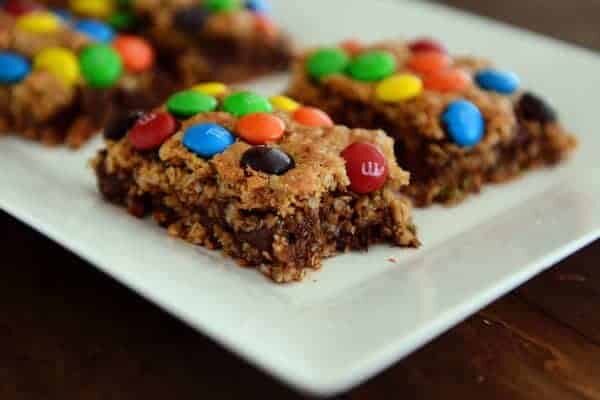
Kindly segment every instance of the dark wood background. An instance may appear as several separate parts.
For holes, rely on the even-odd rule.
[[[76,399],[80,400],[109,399],[302,398],[105,276],[81,260],[0,211],[1,249],[4,255],[0,283],[0,399]],[[366,383],[341,397],[353,399],[440,399],[444,398],[537,400],[600,399],[600,243],[596,242],[472,317],[422,349]],[[445,0],[449,4],[490,16],[595,49],[600,49],[600,0],[551,1],[547,0]]]

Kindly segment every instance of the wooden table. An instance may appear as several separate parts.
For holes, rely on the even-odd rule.
[[[289,390],[102,274],[78,258],[0,211],[1,249],[5,255],[0,288],[0,400],[25,399],[140,399],[277,398],[301,398]],[[596,242],[469,319],[424,348],[343,397],[353,399],[528,399],[600,399],[600,242]],[[447,0],[446,3],[472,10],[593,48],[600,49],[598,19],[600,4],[597,0],[579,0],[575,2],[539,0],[506,0],[497,2],[477,0]]]

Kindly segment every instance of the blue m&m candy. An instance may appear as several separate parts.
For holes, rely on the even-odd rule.
[[[25,78],[29,74],[31,67],[27,59],[18,54],[12,52],[0,51],[0,84],[10,84],[19,82]]]
[[[480,87],[486,90],[493,91],[503,94],[512,94],[520,87],[520,79],[515,73],[491,69],[486,69],[478,72],[475,76],[475,80]]]
[[[270,13],[271,9],[271,5],[270,4],[267,0],[246,0],[245,5],[248,10],[258,13]]]
[[[98,42],[105,43],[111,42],[113,40],[115,33],[113,29],[108,25],[99,21],[87,19],[88,20],[80,20],[74,24],[74,29],[79,32],[87,36],[91,39]]]
[[[184,134],[182,143],[190,151],[205,158],[209,158],[224,151],[234,143],[235,139],[231,132],[222,126],[214,123],[204,123],[193,125],[187,128]]]
[[[475,145],[481,141],[485,131],[485,121],[479,109],[472,102],[465,100],[458,100],[451,103],[446,109],[442,116],[442,122],[450,138],[459,146],[466,147]]]

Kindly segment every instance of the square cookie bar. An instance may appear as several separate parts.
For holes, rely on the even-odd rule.
[[[130,107],[148,107],[158,105],[173,89],[168,78],[154,67],[154,51],[147,41],[132,35],[117,36],[105,23],[93,20],[68,20],[56,13],[45,10],[39,6],[24,11],[6,6],[12,3],[7,3],[0,10],[0,132],[17,134],[49,144],[65,143],[71,147],[77,148],[102,127],[111,112]]]
[[[276,282],[300,281],[308,270],[320,268],[323,258],[349,250],[364,250],[376,243],[415,247],[419,244],[411,217],[410,203],[398,191],[409,183],[409,174],[398,167],[393,154],[393,141],[381,130],[351,129],[333,124],[328,115],[315,108],[301,106],[289,98],[278,96],[268,99],[251,92],[226,90],[214,97],[210,86],[200,85],[171,96],[165,105],[150,112],[133,112],[114,119],[105,128],[106,147],[92,161],[100,191],[107,200],[125,206],[131,214],[140,217],[149,214],[173,236],[213,249],[219,249],[245,266],[255,266]]]
[[[403,189],[420,207],[436,203],[452,204],[461,201],[470,193],[478,192],[485,183],[506,181],[534,167],[552,165],[564,159],[576,147],[576,139],[559,123],[555,111],[539,96],[521,90],[519,77],[513,73],[496,68],[489,61],[472,57],[451,57],[441,43],[428,39],[421,39],[411,42],[387,42],[365,47],[356,41],[348,41],[336,46],[308,51],[294,66],[292,82],[288,90],[289,95],[306,104],[321,108],[340,123],[353,127],[385,130],[395,141],[395,152],[399,165],[411,173],[411,184]]]
[[[132,0],[130,4],[133,13],[139,22],[139,32],[153,43],[159,52],[162,61],[172,69],[186,86],[190,86],[199,81],[208,81],[239,82],[274,72],[286,70],[291,63],[293,52],[291,42],[268,15],[269,7],[265,0],[252,0],[248,1],[234,0]]]

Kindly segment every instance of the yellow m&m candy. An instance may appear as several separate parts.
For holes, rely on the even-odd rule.
[[[47,33],[52,33],[58,31],[61,25],[61,19],[54,14],[49,12],[33,12],[17,18],[16,25],[19,29],[30,32],[42,34]]]
[[[420,78],[411,74],[397,74],[383,80],[376,86],[375,93],[377,99],[386,102],[398,102],[408,100],[417,96],[423,92],[423,84]]]
[[[226,93],[228,89],[226,85],[222,83],[218,82],[206,82],[208,83],[199,84],[193,87],[192,90],[197,91],[206,95],[213,96],[217,96]]]
[[[299,108],[300,104],[290,98],[286,96],[281,95],[277,95],[270,98],[269,100],[273,106],[280,111],[293,112]]]
[[[111,15],[115,9],[115,5],[113,0],[70,0],[70,7],[74,13],[86,16],[98,18],[105,18]]]
[[[71,50],[60,47],[51,47],[43,50],[36,55],[33,61],[34,69],[40,70],[41,69],[48,71],[69,86],[74,85],[80,81],[81,74],[77,57]]]

